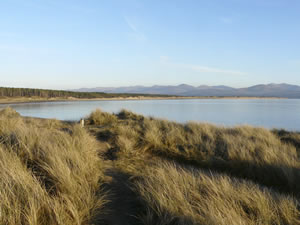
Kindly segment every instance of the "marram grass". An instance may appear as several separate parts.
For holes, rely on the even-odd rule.
[[[41,128],[41,123],[34,120],[27,122],[14,111],[10,109],[6,109],[0,112],[0,220],[0,224],[11,225],[77,225],[90,224],[94,215],[100,211],[106,201],[104,195],[100,193],[101,173],[101,160],[98,156],[96,150],[96,142],[87,132],[76,125],[65,131],[59,129],[59,122],[55,121],[49,122],[49,119]]]
[[[284,139],[275,131],[247,126],[240,126],[228,128],[200,123],[191,123],[181,124],[164,120],[145,117],[124,110],[117,114],[110,114],[115,118],[113,122],[95,124],[92,128],[101,141],[108,144],[107,153],[118,169],[132,176],[128,183],[134,191],[144,207],[135,215],[142,220],[141,224],[154,225],[179,225],[187,224],[216,225],[223,224],[249,225],[300,224],[299,204],[300,188],[300,162],[297,153],[299,149],[298,141],[299,134],[288,132],[289,140]],[[99,117],[107,118],[107,114],[97,111]]]
[[[299,133],[243,126],[228,128],[198,123],[181,124],[164,120],[141,116],[125,110],[117,114],[112,114],[97,110],[88,117],[84,128],[75,123],[21,117],[16,111],[8,108],[0,112],[0,225],[95,225],[99,224],[163,225],[285,225],[300,225],[300,188]]]

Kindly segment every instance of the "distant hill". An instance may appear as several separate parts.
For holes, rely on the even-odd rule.
[[[197,87],[185,84],[183,84],[176,86],[165,86],[155,85],[150,87],[142,86],[115,87],[107,87],[87,88],[77,89],[72,91],[83,92],[93,92],[116,93],[129,93],[152,94],[172,95],[185,96],[204,96],[231,97],[235,96],[248,97],[271,97],[294,98],[300,98],[300,86],[281,83],[283,84],[261,84],[245,88],[234,88],[227,86],[219,85],[221,86],[210,86],[202,85]]]

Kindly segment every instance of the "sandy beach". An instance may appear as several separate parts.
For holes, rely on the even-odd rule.
[[[102,98],[76,98],[72,97],[66,98],[34,98],[36,97],[28,98],[1,98],[0,100],[0,104],[14,104],[31,103],[52,102],[74,101],[120,101],[141,100],[168,100],[189,99],[283,99],[285,98],[271,97],[221,97],[207,96],[209,97],[204,96],[190,97],[179,96],[163,97],[153,97],[137,96],[135,97],[124,97]]]

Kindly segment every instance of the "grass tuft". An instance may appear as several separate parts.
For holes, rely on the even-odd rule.
[[[186,169],[180,167],[173,163],[162,163],[145,169],[143,179],[136,181],[135,186],[143,201],[147,206],[145,215],[142,216],[143,224],[148,225],[166,225],[170,224],[183,225],[192,225],[196,224],[207,225],[226,225],[230,224],[235,225],[263,225],[270,224],[274,225],[287,224],[291,224],[295,225],[300,224],[298,206],[297,201],[290,197],[278,194],[268,189],[259,186],[251,182],[232,178],[228,176],[211,172],[209,173],[202,170]]]
[[[95,110],[97,111],[92,112],[88,118],[89,123],[93,125],[108,125],[113,123],[117,121],[117,117],[115,115],[105,112],[104,112],[99,109]]]
[[[84,128],[75,123],[43,119],[23,118],[14,110],[8,108],[0,112],[0,224],[11,225],[87,225],[96,224],[169,225],[228,225],[300,225],[300,182],[299,133],[243,126],[227,128],[200,123],[190,123],[182,124],[143,116],[124,110],[117,114],[112,114],[97,110],[88,117]]]
[[[98,156],[96,141],[83,129],[78,125],[72,125],[68,133],[55,127],[59,125],[55,122],[45,123],[45,127],[42,127],[38,120],[27,121],[19,117],[15,117],[16,113],[10,109],[0,112],[0,217],[0,224],[15,225],[23,224],[26,225],[76,225],[91,224],[92,219],[104,205],[106,201],[103,192],[101,195],[100,186],[103,175],[101,167],[101,160]]]

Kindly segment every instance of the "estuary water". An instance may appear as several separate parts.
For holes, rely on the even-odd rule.
[[[78,120],[89,115],[94,110],[98,108],[104,111],[117,113],[122,109],[126,109],[142,115],[166,119],[183,123],[190,121],[206,122],[224,126],[249,125],[270,128],[283,128],[289,130],[293,130],[300,131],[300,99],[186,99],[182,100],[150,100],[106,101],[77,101],[55,102],[12,104],[0,105],[0,108],[10,106],[24,116],[47,118],[53,118],[61,120]]]

